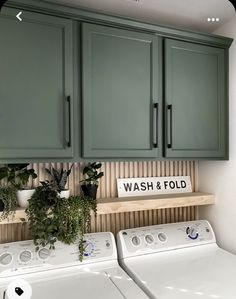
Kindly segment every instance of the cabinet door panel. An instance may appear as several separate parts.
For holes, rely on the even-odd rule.
[[[0,19],[0,35],[1,39],[0,48],[1,61],[0,76],[0,101],[1,105],[0,118],[0,159],[11,159],[27,158],[32,159],[42,158],[73,157],[72,147],[68,147],[69,129],[68,107],[66,100],[66,96],[72,94],[72,54],[72,25],[71,21],[54,17],[23,11],[22,16],[23,21],[19,22],[15,16],[18,11],[13,9],[3,9]]]
[[[165,47],[165,64],[166,70],[165,75],[166,99],[166,107],[171,106],[166,111],[166,157],[182,157],[186,158],[190,157],[194,158],[209,157],[220,157],[224,158],[226,154],[226,110],[225,87],[225,50],[211,47],[172,40],[166,40]]]
[[[157,76],[158,50],[157,38],[155,36],[95,25],[83,24],[83,153],[84,157],[156,157],[158,154],[158,149],[153,147],[153,139],[154,122],[153,103],[158,100],[157,88],[158,80]]]

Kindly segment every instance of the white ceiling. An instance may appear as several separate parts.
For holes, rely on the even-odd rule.
[[[187,29],[208,32],[212,32],[214,31],[229,20],[235,15],[235,9],[229,0],[47,0],[47,2],[55,2],[72,6],[90,9],[110,14],[133,18],[148,22],[165,25],[182,27]],[[207,17],[216,17],[220,18],[220,22],[208,22]]]

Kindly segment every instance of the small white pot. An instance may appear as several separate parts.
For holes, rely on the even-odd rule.
[[[70,191],[68,188],[67,190],[63,190],[59,193],[58,193],[60,198],[66,198],[66,199],[70,197]]]
[[[31,189],[27,190],[19,190],[17,191],[17,195],[18,205],[23,208],[27,208],[29,204],[28,201],[31,197],[35,191],[35,189]]]

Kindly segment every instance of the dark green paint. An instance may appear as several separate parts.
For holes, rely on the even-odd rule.
[[[166,117],[166,147],[165,155],[172,158],[179,157],[217,157],[222,158],[227,156],[225,139],[226,129],[226,122],[225,75],[225,50],[217,48],[200,45],[167,39],[165,43],[165,106],[172,105],[172,125],[170,118],[169,111]],[[167,145],[170,141],[170,135],[172,135],[171,148],[168,148]]]
[[[66,101],[66,96],[72,96],[72,21],[64,19],[24,11],[24,22],[19,22],[15,17],[18,11],[14,9],[6,8],[1,12],[0,23],[0,52],[1,56],[0,81],[0,98],[1,102],[0,123],[0,159],[29,158],[73,158],[72,146],[68,147],[69,130],[68,105]],[[73,116],[70,123],[73,125]]]
[[[47,14],[56,15],[76,20],[88,22],[110,26],[123,27],[124,29],[144,31],[155,34],[165,37],[169,37],[191,41],[211,45],[213,45],[224,48],[228,48],[232,44],[232,39],[227,37],[219,36],[211,34],[203,33],[182,29],[173,28],[168,26],[161,26],[157,24],[151,23],[146,23],[142,21],[135,20],[135,19],[113,16],[106,14],[98,13],[80,8],[76,8],[68,6],[51,3],[47,3],[42,1],[30,0],[8,0],[6,4],[8,6],[19,8],[27,10],[33,10],[41,12]]]
[[[88,24],[84,24],[82,33],[83,53],[82,57],[83,65],[83,154],[84,157],[158,157],[159,153],[159,149],[152,146],[157,136],[153,137],[156,126],[154,123],[153,103],[158,102],[158,38],[154,36],[145,34]],[[159,143],[162,138],[158,138]]]
[[[230,38],[161,26],[60,5],[31,0],[9,0],[6,5],[17,9],[3,9],[0,18],[0,51],[7,59],[1,61],[0,76],[0,98],[1,102],[0,123],[0,162],[49,161],[79,161],[83,153],[87,160],[96,158],[100,160],[151,159],[228,159],[228,48],[232,42]],[[173,147],[167,150],[166,104],[173,104]],[[153,105],[157,101],[159,109],[158,119],[158,148],[153,148]],[[65,100],[68,95],[72,96],[71,120],[72,148],[65,146],[69,135],[68,128],[68,107]],[[80,62],[80,29],[78,20],[95,24],[85,24],[84,36],[83,55],[84,61]],[[88,60],[91,54],[84,49],[100,49],[93,54],[93,70]],[[20,23],[15,17],[19,9],[23,10],[24,22]],[[112,52],[119,53],[122,63],[112,57]],[[93,28],[104,35],[90,35]],[[133,63],[135,58],[142,61],[138,64]],[[13,40],[9,36],[9,32],[16,36]],[[10,51],[6,43],[14,45]],[[14,71],[10,74],[6,64]],[[167,39],[165,50],[162,44]],[[14,118],[15,124],[8,121]],[[102,67],[104,77],[100,76]],[[80,99],[81,93],[83,98],[82,105]],[[91,81],[96,83],[90,87]],[[96,95],[89,93],[93,90]],[[81,138],[80,129],[83,134]]]

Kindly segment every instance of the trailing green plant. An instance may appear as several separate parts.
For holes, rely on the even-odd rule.
[[[35,172],[33,168],[29,169],[27,168],[29,164],[8,164],[5,166],[0,168],[0,180],[5,179],[6,179],[9,184],[15,188],[19,190],[22,189],[26,189],[26,186],[30,178],[35,179],[37,178],[37,174]]]
[[[97,171],[100,169],[102,165],[101,163],[93,162],[94,163],[89,163],[85,166],[83,170],[83,174],[85,178],[81,181],[84,184],[93,184],[98,185],[98,180],[105,174],[102,172]]]
[[[79,250],[80,254],[79,257],[81,262],[84,255],[85,249],[84,234],[90,230],[91,218],[91,211],[96,212],[97,204],[92,198],[88,197],[73,196],[65,200],[60,200],[57,206],[58,224],[60,228],[58,235],[58,240],[59,240],[67,244],[70,244],[75,242],[78,237],[79,243]]]
[[[90,226],[91,212],[92,211],[96,212],[96,202],[90,198],[85,198],[77,196],[72,196],[67,199],[65,198],[61,199],[56,191],[51,187],[50,183],[47,183],[42,186],[37,187],[35,192],[29,201],[29,206],[26,211],[29,221],[32,234],[37,251],[40,246],[49,246],[50,249],[55,249],[55,241],[60,241],[66,244],[74,243],[78,237],[79,244],[80,260],[83,260],[84,250],[84,235]]]
[[[52,177],[52,181],[46,181],[51,184],[53,188],[59,192],[60,192],[66,189],[65,188],[68,178],[71,173],[71,170],[73,166],[73,164],[72,164],[69,170],[66,170],[62,169],[59,171],[52,167],[51,170],[46,168],[46,172]]]
[[[11,215],[14,216],[17,206],[17,200],[16,191],[17,191],[14,187],[8,186],[6,187],[1,187],[0,190],[0,200],[3,204],[3,210],[0,217],[0,221],[5,219]]]

